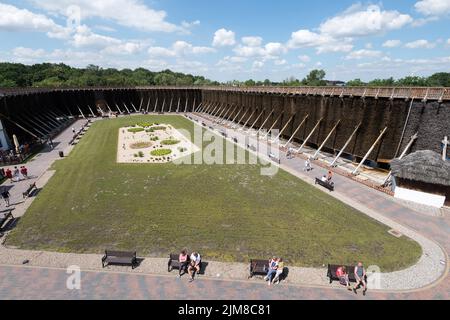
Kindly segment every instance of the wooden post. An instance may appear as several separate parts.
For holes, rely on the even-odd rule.
[[[280,138],[283,133],[287,128],[290,123],[295,116],[296,115],[292,115],[286,124],[282,129],[278,135],[274,140],[275,141],[276,141]]]
[[[157,96],[155,103],[155,105],[153,113],[157,113],[156,112],[158,101],[159,98]]]
[[[244,118],[250,109],[246,109],[245,113],[244,114],[240,119],[232,128],[236,128],[239,124]]]
[[[317,159],[319,154],[321,150],[325,145],[326,143],[329,139],[340,123],[341,121],[340,119],[332,129],[321,145],[313,156],[314,161],[315,160]]]
[[[260,132],[264,127],[264,126],[267,122],[273,113],[275,111],[272,109],[268,116],[260,127],[259,130],[258,130],[256,135],[258,135]]]
[[[280,113],[280,114],[273,124],[269,129],[265,135],[264,135],[263,139],[267,138],[271,131],[275,126],[277,122],[282,118],[280,117],[284,114],[282,113]]]
[[[443,142],[442,140],[443,146],[443,152],[442,157],[443,161],[446,161],[447,159],[447,153],[448,145],[449,141],[447,136],[445,136]]]
[[[250,132],[256,124],[259,119],[260,119],[264,112],[264,110],[263,110],[254,122],[250,128],[247,132]]]
[[[309,114],[305,116],[303,120],[298,127],[294,132],[291,137],[288,141],[283,147],[287,147],[292,141],[295,137],[295,136],[303,125],[309,116]]]
[[[359,170],[367,159],[372,151],[382,138],[386,131],[388,127],[385,127],[380,134],[377,139],[366,154],[360,163],[357,167],[352,173],[353,175],[357,175],[359,174],[358,172]]]
[[[360,122],[355,128],[351,135],[346,142],[338,154],[333,161],[330,166],[332,167],[336,167],[336,165],[335,165],[337,161],[341,156],[351,141],[353,137],[359,129],[362,123]]]
[[[299,153],[300,153],[300,152],[309,140],[313,134],[319,126],[320,124],[323,119],[324,118],[320,118],[319,120],[308,136],[300,147],[296,152]]]

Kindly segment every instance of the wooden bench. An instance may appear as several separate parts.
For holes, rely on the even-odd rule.
[[[11,210],[3,213],[0,213],[0,231],[3,231],[3,227],[10,218],[13,219],[14,219],[13,215]]]
[[[36,189],[37,189],[36,184],[37,183],[33,183],[33,185],[32,183],[24,193],[23,191],[23,197],[24,199],[30,196],[33,190]]]
[[[315,180],[315,184],[318,184],[322,186],[331,191],[334,191],[334,183],[332,182],[325,182],[320,179],[321,178],[316,178]]]
[[[332,265],[328,264],[327,276],[329,279],[330,284],[334,281],[340,281],[339,277],[337,277],[336,273],[338,268],[342,267],[342,265]],[[345,265],[348,276],[350,282],[356,282],[356,278],[354,272],[355,266],[346,266]],[[367,282],[367,275],[365,278],[366,284]]]
[[[102,259],[102,267],[104,268],[109,265],[126,265],[131,266],[134,270],[137,266],[137,261],[136,252],[131,252],[115,251],[105,250],[105,254]]]
[[[266,276],[268,272],[269,268],[269,261],[267,260],[260,260],[252,259],[251,261],[250,259],[249,278],[251,278],[256,275],[262,275]]]

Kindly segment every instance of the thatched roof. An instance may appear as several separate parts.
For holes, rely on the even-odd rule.
[[[391,163],[392,174],[396,177],[416,181],[447,186],[450,186],[450,161],[443,161],[441,155],[433,151],[427,150],[423,150],[408,155],[401,159],[394,159]]]

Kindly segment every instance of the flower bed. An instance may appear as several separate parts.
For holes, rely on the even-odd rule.
[[[160,143],[163,145],[175,145],[180,143],[180,141],[179,140],[171,139],[166,139],[168,140],[164,140]]]
[[[144,128],[131,128],[127,130],[129,131],[127,132],[134,133],[143,132],[144,130]]]
[[[158,157],[170,155],[172,152],[172,150],[168,149],[159,149],[151,151],[151,155],[154,156]]]
[[[130,145],[131,150],[132,149],[142,149],[149,148],[153,145],[152,144],[151,142],[137,142]]]

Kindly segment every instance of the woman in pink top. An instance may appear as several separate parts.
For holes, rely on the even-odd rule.
[[[180,254],[179,257],[180,268],[179,269],[179,273],[178,277],[181,277],[185,272],[186,274],[187,270],[189,263],[189,257],[186,249],[183,249]]]

